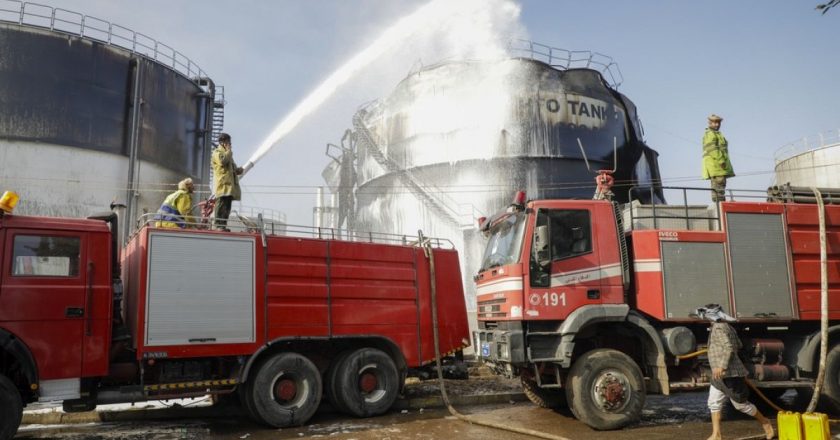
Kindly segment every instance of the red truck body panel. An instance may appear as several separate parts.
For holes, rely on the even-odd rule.
[[[429,262],[420,247],[278,236],[267,236],[264,248],[259,236],[244,234],[222,234],[212,231],[190,231],[182,233],[211,239],[222,235],[253,238],[255,246],[255,295],[254,299],[255,339],[252,343],[147,346],[143,337],[148,319],[145,298],[148,280],[149,237],[159,230],[144,227],[126,246],[123,266],[127,289],[127,315],[134,333],[138,359],[154,357],[182,358],[212,356],[250,355],[269,342],[286,339],[368,337],[386,338],[400,349],[408,366],[419,366],[434,360],[430,303]],[[469,338],[457,251],[435,248],[440,344],[442,354],[462,348],[469,343]],[[202,264],[198,255],[193,264]]]
[[[675,317],[666,316],[665,295],[665,289],[663,275],[661,242],[666,241],[670,243],[676,242],[685,243],[725,243],[725,232],[684,231],[664,230],[639,230],[631,232],[633,261],[630,262],[634,270],[633,285],[636,301],[636,308],[648,315],[663,321],[682,321],[689,320],[689,316]]]

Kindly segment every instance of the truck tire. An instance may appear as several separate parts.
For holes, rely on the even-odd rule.
[[[263,424],[265,423],[256,414],[253,409],[251,396],[250,384],[254,382],[251,380],[246,383],[243,383],[238,386],[236,393],[238,394],[240,406],[245,416],[256,422]]]
[[[611,430],[621,428],[638,420],[645,403],[646,395],[642,373],[634,360],[625,354],[613,349],[595,349],[584,354],[574,363],[567,377],[566,394],[570,409],[577,419],[598,430]]]
[[[542,408],[554,409],[566,406],[566,399],[565,390],[561,389],[549,389],[541,388],[532,380],[521,376],[521,381],[524,393],[532,403]]]
[[[369,417],[379,415],[388,411],[397,397],[400,387],[399,373],[394,362],[389,355],[380,350],[372,348],[362,348],[349,353],[337,368],[334,383],[338,390],[334,397],[348,414],[358,417]]]
[[[821,393],[821,401],[830,409],[836,413],[840,413],[840,345],[835,345],[829,349],[826,359],[825,372],[823,387]]]
[[[352,351],[347,350],[341,353],[333,359],[325,376],[324,386],[326,396],[334,410],[341,413],[347,413],[349,412],[341,400],[336,397],[342,394],[339,382],[337,378],[343,362]]]
[[[8,440],[13,438],[16,433],[22,419],[23,405],[20,393],[16,386],[5,376],[0,373],[0,440]]]
[[[296,353],[280,353],[272,356],[263,362],[246,388],[246,392],[249,406],[258,422],[277,428],[303,425],[316,411],[320,403],[322,392],[321,374],[316,366],[306,357]]]

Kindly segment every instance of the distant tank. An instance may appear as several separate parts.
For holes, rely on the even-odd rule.
[[[798,141],[786,145],[777,150],[775,156],[775,185],[781,185],[790,184],[791,186],[800,187],[840,188],[840,175],[837,171],[840,160],[840,129],[834,131],[822,133],[818,135],[804,138]]]
[[[174,190],[177,181],[189,176],[206,190],[209,182],[209,155],[214,132],[221,130],[223,99],[211,80],[191,61],[171,48],[132,31],[93,17],[31,3],[7,1],[4,11],[15,10],[13,14],[0,14],[0,159],[0,190],[16,190],[21,196],[17,214],[82,217],[107,209],[112,201],[127,204],[127,218],[133,219],[144,212],[156,212],[166,193]]]
[[[401,81],[390,95],[363,108],[353,117],[353,129],[346,134],[340,148],[327,152],[334,160],[323,173],[333,192],[339,194],[337,225],[354,229],[409,234],[421,229],[428,235],[449,238],[461,252],[468,304],[474,304],[471,278],[478,266],[485,241],[477,236],[476,220],[509,205],[516,190],[525,190],[529,198],[593,198],[595,170],[616,168],[614,192],[618,201],[640,198],[643,203],[650,203],[651,190],[640,191],[632,196],[627,192],[632,185],[654,187],[653,197],[662,201],[656,151],[645,145],[635,105],[604,78],[604,73],[613,81],[619,73],[613,62],[595,63],[591,54],[581,68],[569,61],[552,57],[565,51],[538,46],[547,50],[496,61],[452,61],[422,68]]]

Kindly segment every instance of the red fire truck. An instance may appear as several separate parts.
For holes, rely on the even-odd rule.
[[[117,216],[112,214],[86,219],[27,217],[7,214],[0,221],[0,439],[13,437],[21,419],[22,406],[35,401],[63,401],[65,411],[91,410],[98,404],[177,398],[235,392],[249,416],[268,426],[281,427],[305,423],[315,412],[324,394],[336,409],[355,416],[366,417],[386,412],[400,393],[408,370],[434,362],[432,303],[436,304],[441,355],[450,354],[470,344],[457,252],[439,240],[429,240],[437,246],[413,246],[406,238],[379,234],[354,235],[353,239],[298,238],[290,231],[274,234],[269,223],[254,232],[222,232],[192,229],[174,230],[143,226],[129,239],[120,259],[117,242]],[[434,290],[426,251],[431,252],[435,262]]]
[[[792,387],[811,394],[819,364],[820,292],[820,254],[818,208],[809,192],[786,200],[809,203],[764,202],[723,202],[716,206],[618,204],[605,200],[535,200],[525,203],[524,195],[507,210],[483,222],[482,229],[489,238],[480,272],[476,275],[479,330],[474,333],[474,344],[480,357],[500,374],[520,378],[530,399],[543,407],[567,405],[578,419],[597,429],[616,429],[639,419],[647,393],[669,394],[672,390],[703,387],[711,377],[706,356],[697,354],[707,342],[708,324],[689,315],[695,309],[709,303],[719,304],[733,317],[745,348],[741,354],[755,382],[767,395],[777,397]],[[840,401],[840,251],[840,206],[827,206],[830,342],[822,397],[835,407]]]

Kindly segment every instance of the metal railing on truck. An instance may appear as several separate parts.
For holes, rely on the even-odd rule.
[[[658,187],[646,186],[631,186],[628,190],[628,199],[633,201],[621,207],[624,218],[625,231],[637,229],[669,229],[708,230],[712,231],[721,230],[721,218],[720,205],[712,202],[690,204],[689,199],[702,200],[709,200],[712,191],[710,188],[665,186]],[[732,201],[739,199],[756,199],[760,201],[767,201],[767,190],[726,190],[727,200]],[[682,203],[672,204],[656,203],[655,192],[660,189],[670,195],[677,193]],[[639,195],[646,192],[652,204],[642,205],[637,200]]]
[[[359,242],[398,245],[416,245],[422,241],[428,241],[434,248],[454,249],[454,245],[449,239],[413,235],[366,231],[361,231],[287,224],[276,219],[265,219],[261,213],[254,216],[248,216],[232,211],[226,227],[232,232],[258,234],[262,236],[276,236]],[[213,218],[194,216],[184,223],[185,228],[170,228],[174,230],[211,230]],[[158,220],[156,213],[147,213],[137,219],[135,234],[145,227],[157,227]]]

